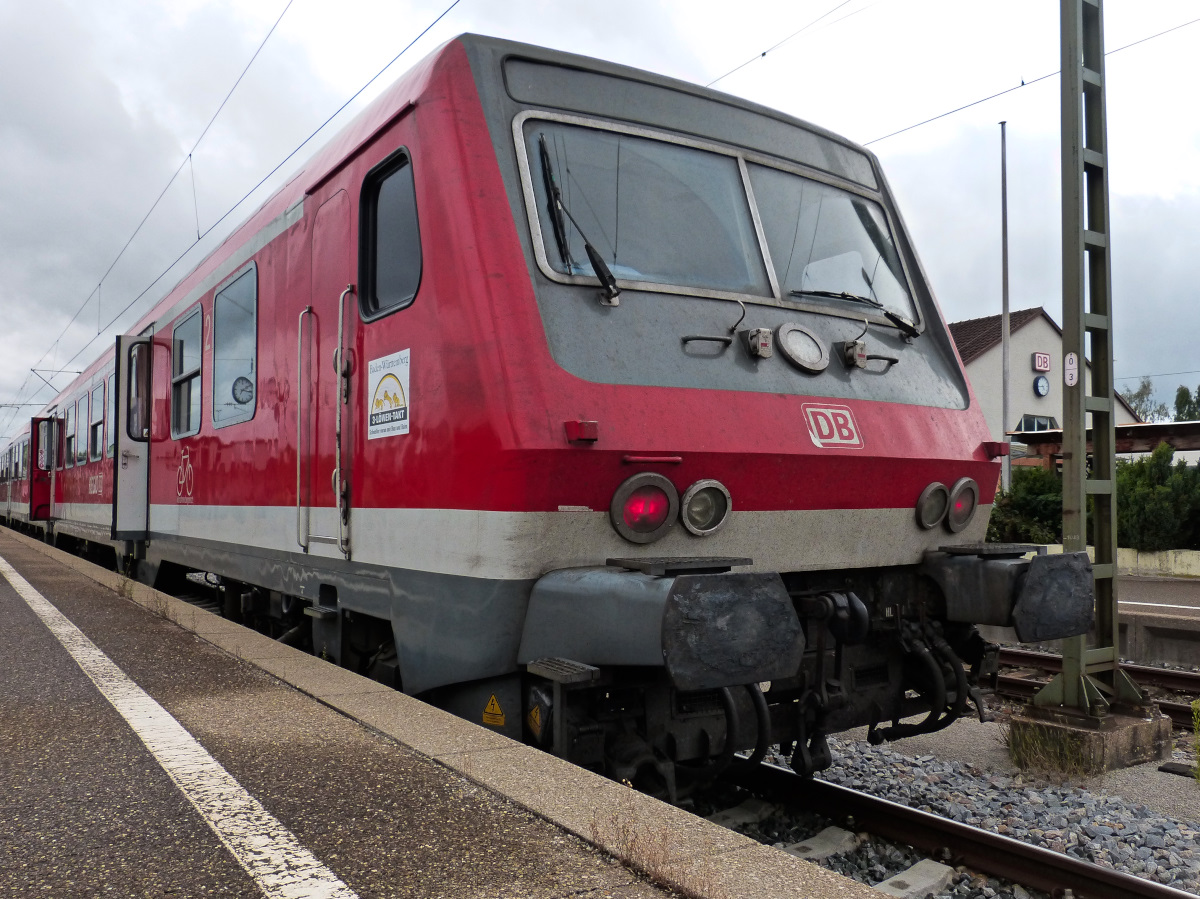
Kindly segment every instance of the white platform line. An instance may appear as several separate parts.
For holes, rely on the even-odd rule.
[[[251,795],[157,702],[142,690],[85,635],[0,557],[0,572],[39,617],[106,698],[123,717],[230,852],[268,897],[275,899],[357,899],[357,895],[315,857]]]
[[[1119,605],[1150,607],[1162,609],[1179,609],[1200,612],[1200,606],[1176,605],[1156,603],[1138,602],[1122,600],[1118,600]]]

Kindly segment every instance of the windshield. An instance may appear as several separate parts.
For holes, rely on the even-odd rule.
[[[683,146],[618,133],[541,121],[530,121],[525,132],[547,259],[552,268],[564,274],[593,275],[581,234],[586,234],[617,279],[703,288],[770,297],[771,291],[736,159]],[[567,254],[565,260],[555,236],[554,221],[542,171],[539,142],[543,134],[563,203],[580,227],[566,227]]]
[[[546,262],[560,274],[596,276],[584,250],[585,234],[619,281],[643,282],[770,298],[773,294],[737,157],[625,133],[529,118],[523,128]],[[812,306],[850,308],[852,301],[804,292],[845,293],[866,297],[912,321],[918,318],[882,207],[869,199],[801,176],[756,163],[746,163],[750,183],[782,298]],[[562,203],[578,228],[563,219],[551,202],[547,181],[559,185]],[[547,158],[553,171],[543,171]]]
[[[892,311],[912,320],[916,312],[906,286],[904,273],[881,208],[876,203],[831,186],[762,165],[749,164],[750,178],[779,285],[784,296],[812,291],[844,292],[873,299]]]

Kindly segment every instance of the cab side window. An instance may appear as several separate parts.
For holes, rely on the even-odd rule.
[[[212,422],[215,429],[253,419],[256,408],[257,380],[257,304],[256,271],[253,267],[216,294],[214,301],[213,332],[213,377]]]
[[[401,151],[372,171],[364,182],[360,215],[362,273],[361,310],[364,318],[373,319],[411,304],[418,290],[422,271],[422,262],[412,163],[406,152]]]
[[[174,329],[172,340],[171,436],[176,439],[197,433],[200,428],[201,406],[201,355],[202,321],[201,308],[198,308]]]

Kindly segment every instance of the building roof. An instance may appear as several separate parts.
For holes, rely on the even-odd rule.
[[[965,367],[991,348],[1000,344],[1002,339],[1002,315],[996,315],[950,323],[948,327]],[[1041,316],[1061,336],[1063,331],[1042,306],[1020,310],[1010,311],[1010,335]],[[1119,392],[1115,394],[1115,401],[1123,406],[1134,419],[1140,422],[1140,417]],[[1085,358],[1085,364],[1090,368],[1090,360]]]
[[[1002,316],[998,314],[992,316],[951,323],[948,326],[964,365],[969,364],[992,347],[1000,344],[1002,337]],[[1010,311],[1010,333],[1015,332],[1037,318],[1042,316],[1061,336],[1061,329],[1045,311],[1042,306],[1022,310]]]

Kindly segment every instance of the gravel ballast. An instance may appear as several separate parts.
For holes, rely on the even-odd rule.
[[[872,747],[864,742],[830,739],[835,763],[818,778],[1083,860],[1200,894],[1200,824],[1166,816],[1140,803],[1128,802],[1093,785],[1057,784],[1020,774],[990,771],[955,760],[939,759],[931,754],[912,756],[899,751],[904,745]],[[823,859],[823,866],[872,886],[914,864],[922,854],[870,837],[855,851]],[[781,811],[743,829],[747,835],[780,848],[804,840],[830,823],[808,812]],[[982,899],[1038,897],[1038,892],[961,869],[952,884],[938,897]],[[1181,776],[1177,789],[1200,793],[1200,785]]]

